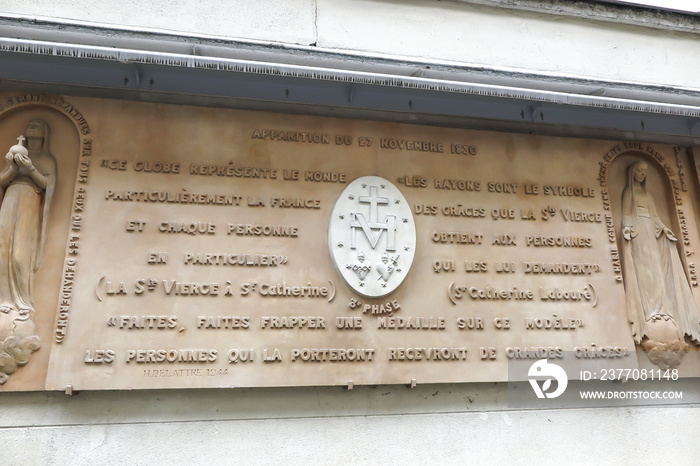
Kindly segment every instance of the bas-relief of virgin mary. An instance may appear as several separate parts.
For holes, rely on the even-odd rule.
[[[18,138],[19,143],[11,148],[5,158],[5,165],[0,174],[0,186],[4,194],[0,206],[0,384],[4,383],[15,370],[29,361],[32,352],[41,346],[32,317],[34,313],[33,294],[33,274],[39,268],[45,240],[48,213],[57,177],[57,165],[54,157],[49,150],[49,127],[43,120],[31,120],[27,127],[26,134],[27,148],[22,146],[23,137]]]
[[[665,320],[674,327],[678,337],[682,340],[684,334],[690,336],[693,340],[700,341],[700,315],[692,295],[676,245],[677,240],[674,234],[659,218],[652,196],[648,193],[646,184],[648,165],[643,161],[638,161],[629,165],[627,171],[627,181],[622,196],[622,222],[624,281],[627,303],[627,310],[636,343],[641,343],[645,337],[653,337],[650,333],[650,327]]]

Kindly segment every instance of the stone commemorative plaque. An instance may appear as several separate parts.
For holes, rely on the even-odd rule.
[[[0,140],[8,151],[0,175],[3,197],[0,209],[0,376],[3,390],[126,389],[388,384],[507,381],[509,361],[576,358],[618,361],[626,367],[675,367],[692,376],[700,374],[697,342],[700,338],[700,293],[696,269],[698,176],[691,149],[654,144],[547,137],[345,119],[30,94],[3,94],[0,103]],[[663,348],[664,360],[653,358]]]

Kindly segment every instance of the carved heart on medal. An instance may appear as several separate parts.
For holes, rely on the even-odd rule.
[[[371,271],[371,267],[370,265],[365,263],[361,263],[357,260],[353,265],[352,269],[354,270],[360,280],[364,280],[369,272]]]
[[[381,278],[385,281],[388,281],[394,270],[394,266],[381,262],[380,263],[376,265],[376,269],[379,273]]]

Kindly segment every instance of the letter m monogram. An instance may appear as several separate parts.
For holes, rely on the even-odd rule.
[[[389,205],[389,199],[377,195],[377,186],[370,186],[370,196],[360,196],[358,200],[360,203],[369,204],[369,220],[365,217],[363,213],[351,213],[351,248],[356,249],[356,233],[357,229],[361,229],[364,233],[372,248],[375,249],[383,233],[387,232],[386,251],[395,251],[396,216],[392,215],[386,215],[383,222],[378,222],[378,205]]]

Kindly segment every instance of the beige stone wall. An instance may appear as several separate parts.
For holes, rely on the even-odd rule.
[[[447,464],[653,464],[659,462],[682,465],[696,464],[700,453],[698,439],[698,382],[682,384],[686,395],[695,398],[697,404],[672,407],[642,407],[603,409],[508,410],[506,386],[492,384],[419,386],[413,389],[402,386],[359,387],[351,391],[340,388],[260,389],[139,392],[87,392],[68,397],[60,393],[1,394],[0,437],[4,465],[55,464],[205,464],[209,465],[302,464],[306,465]]]

